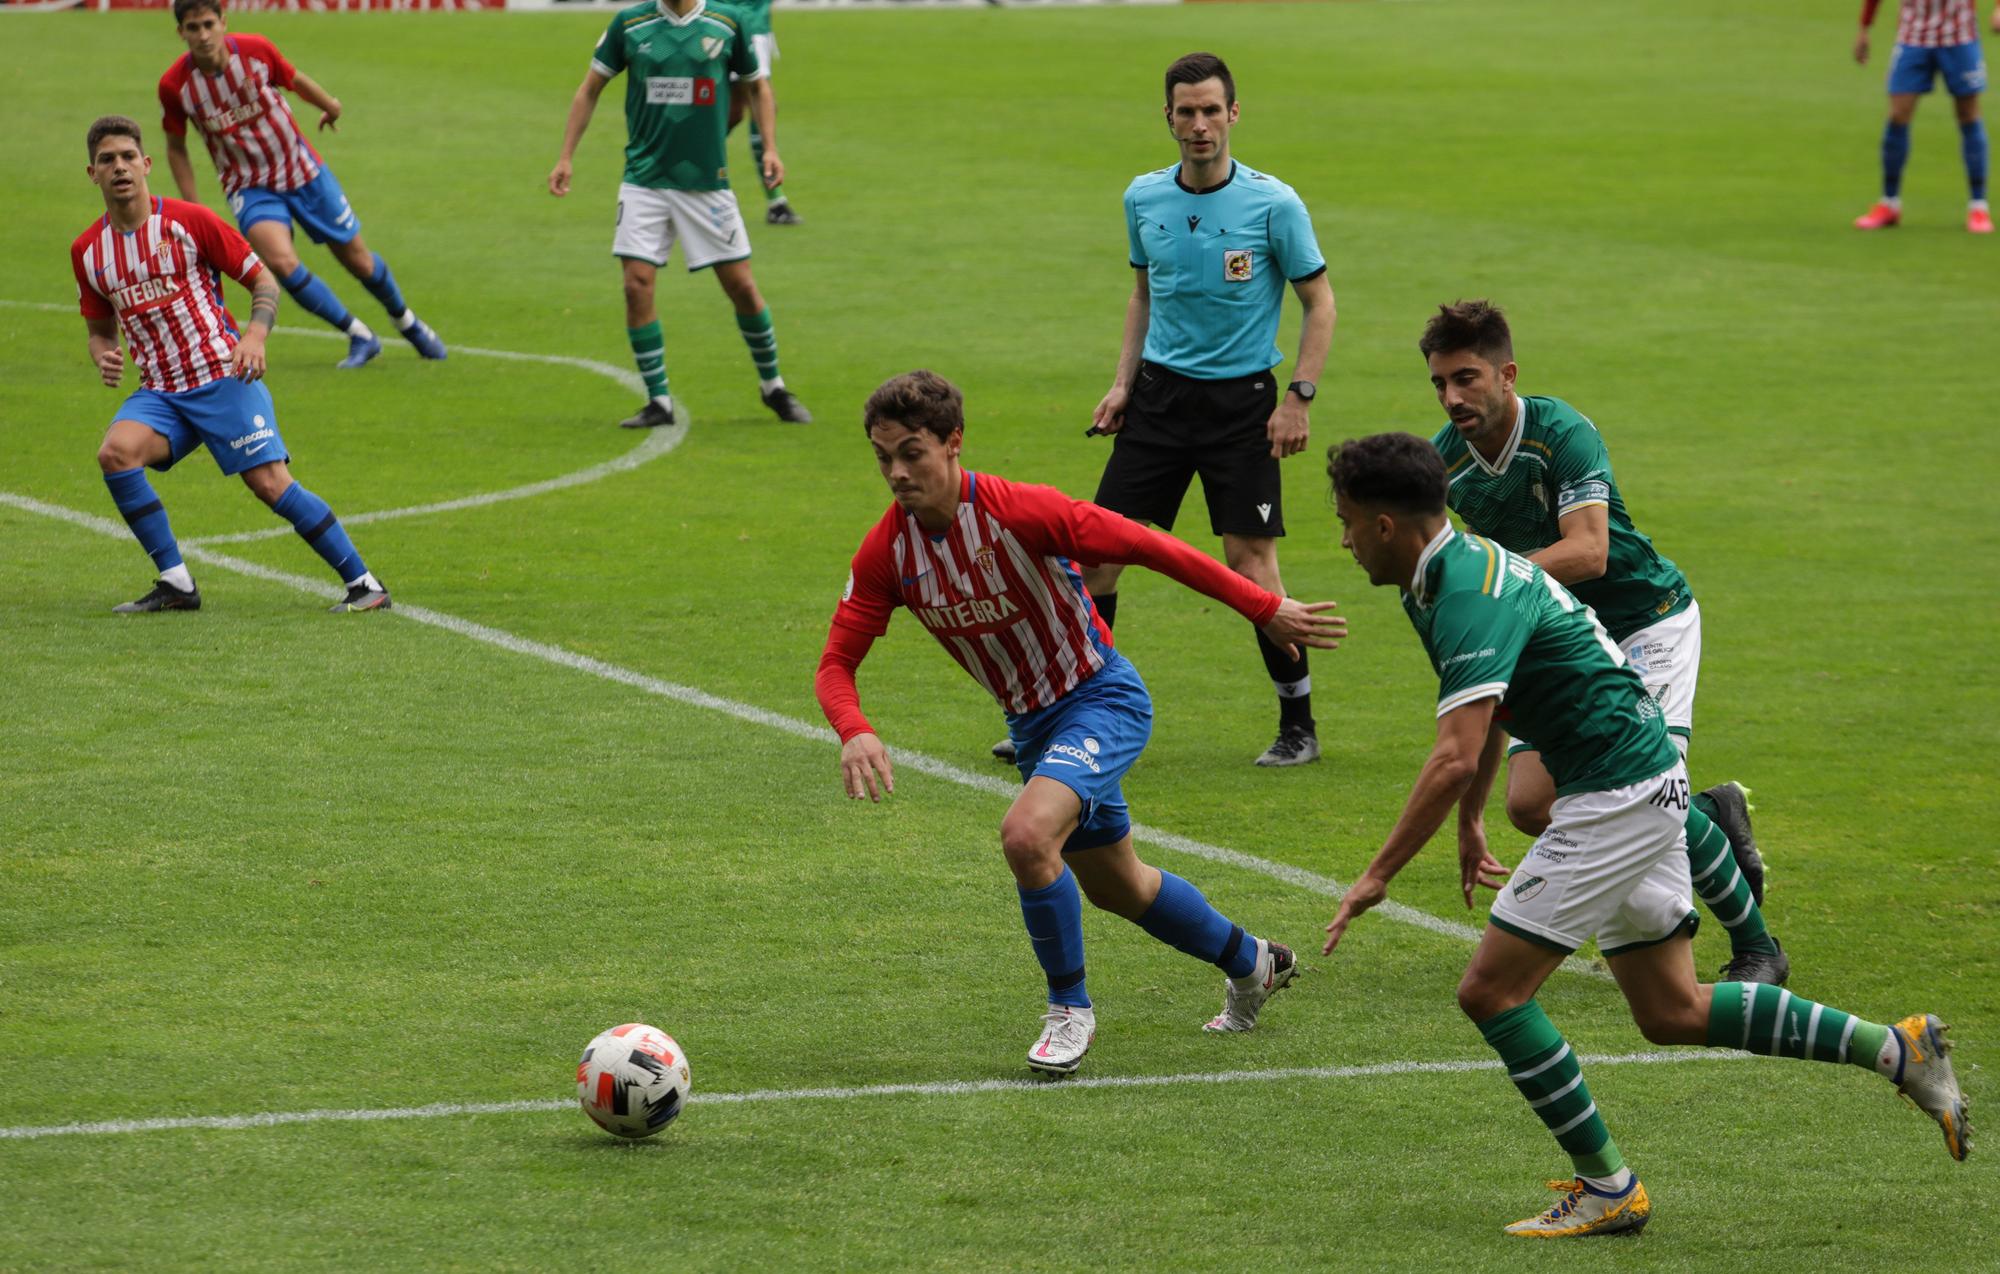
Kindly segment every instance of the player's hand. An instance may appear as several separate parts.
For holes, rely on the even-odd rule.
[[[774,189],[783,183],[785,175],[785,169],[776,151],[767,144],[764,154],[760,176],[766,190]]]
[[[342,112],[342,107],[338,99],[333,99],[330,106],[323,111],[318,122],[318,128],[322,131],[338,131],[337,122]]]
[[[1267,422],[1267,434],[1271,443],[1271,457],[1281,459],[1297,454],[1306,447],[1310,430],[1307,410],[1303,402],[1296,401],[1287,392]]]
[[[123,356],[122,346],[114,345],[97,355],[95,362],[103,383],[107,388],[117,388],[122,380]]]
[[[231,374],[236,378],[245,382],[253,382],[261,378],[266,370],[265,342],[262,333],[248,330],[239,340],[232,354],[231,363]]]
[[[845,790],[850,799],[860,799],[865,795],[869,800],[879,803],[883,795],[893,793],[893,773],[888,751],[877,736],[871,732],[864,732],[849,739],[842,747],[840,762]]]
[[[1114,385],[1094,408],[1092,415],[1092,427],[1097,433],[1105,435],[1115,434],[1123,427],[1125,413],[1131,396],[1127,388]]]
[[[1476,887],[1498,890],[1505,884],[1510,874],[1509,870],[1491,855],[1482,823],[1470,825],[1461,824],[1459,830],[1459,849],[1462,891],[1466,907],[1471,908]]]
[[[548,177],[548,187],[551,194],[558,197],[565,196],[570,190],[573,171],[572,162],[566,158],[558,161]]]
[[[1294,659],[1299,658],[1299,645],[1323,649],[1335,649],[1348,630],[1345,618],[1327,613],[1337,608],[1337,603],[1332,601],[1305,604],[1289,597],[1283,599],[1276,614],[1261,630],[1267,638],[1287,652]]]
[[[1387,892],[1387,883],[1365,873],[1351,885],[1343,896],[1333,921],[1326,927],[1328,937],[1322,949],[1323,956],[1331,954],[1344,935],[1350,924],[1363,913],[1385,900]]]
[[[1853,55],[1857,64],[1865,65],[1868,60],[1870,49],[1870,40],[1865,30],[1858,35],[1854,46]]]

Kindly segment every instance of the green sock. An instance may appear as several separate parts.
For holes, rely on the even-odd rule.
[[[763,138],[754,121],[748,123],[748,130],[753,161],[753,172],[757,174],[760,184],[762,179],[764,148]],[[779,186],[766,188],[767,203],[776,203],[785,199],[781,182]]]
[[[1734,954],[1753,952],[1776,955],[1777,947],[1770,937],[1747,883],[1737,866],[1728,837],[1698,805],[1690,805],[1685,827],[1693,886],[1696,893],[1728,932]]]
[[[647,394],[655,399],[669,397],[669,383],[664,363],[664,341],[660,323],[656,320],[642,327],[627,329],[629,342],[640,374],[644,382]]]
[[[1598,1178],[1614,1177],[1625,1164],[1585,1085],[1576,1055],[1533,999],[1525,1004],[1478,1023],[1479,1030],[1503,1062],[1514,1084],[1572,1159],[1579,1177]]]
[[[754,315],[737,314],[736,322],[753,359],[760,381],[771,381],[779,378],[777,347],[769,306]]]
[[[1707,1036],[1709,1046],[1741,1049],[1759,1055],[1851,1063],[1874,1071],[1891,1029],[1794,995],[1780,987],[1751,983],[1720,983],[1713,986]]]

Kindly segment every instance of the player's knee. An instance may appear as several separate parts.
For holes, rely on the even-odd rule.
[[[245,471],[242,476],[246,485],[257,498],[267,505],[274,505],[292,484],[292,480],[285,466],[275,462]]]
[[[1532,837],[1539,837],[1547,828],[1551,820],[1549,805],[1538,798],[1528,798],[1509,793],[1506,804],[1507,814],[1510,822],[1519,832]]]
[[[1476,969],[1468,969],[1457,988],[1457,1002],[1463,1013],[1475,1023],[1484,1021],[1517,1006],[1521,1001],[1511,999],[1509,989],[1485,977]]]
[[[1059,874],[1061,844],[1033,819],[1016,812],[1010,812],[1003,820],[1001,827],[1001,848],[1009,867],[1019,881],[1029,888],[1040,887]]]
[[[141,467],[142,461],[120,441],[112,438],[106,438],[101,445],[96,457],[101,469],[106,474],[124,472],[134,468]]]
[[[654,278],[627,273],[623,279],[623,294],[628,309],[649,308],[653,305],[654,291]]]

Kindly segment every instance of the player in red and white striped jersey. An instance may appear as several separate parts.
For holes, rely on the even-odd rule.
[[[114,502],[161,573],[149,595],[114,609],[126,613],[200,609],[200,597],[145,468],[168,469],[197,447],[206,446],[225,475],[241,475],[249,489],[292,525],[348,586],[337,612],[387,608],[389,599],[324,501],[292,479],[272,397],[263,382],[266,338],[274,323],[281,289],[243,238],[200,204],[152,197],[147,179],[151,169],[136,121],[108,115],[93,122],[87,137],[88,174],[102,194],[105,213],[73,241],[71,255],[91,357],[105,386],[116,389],[124,373],[121,327],[141,372],[142,385],[117,408],[97,456]],[[222,302],[219,276],[225,272],[252,290],[250,323],[241,332]]]
[[[285,59],[270,41],[260,36],[229,34],[219,0],[174,0],[177,29],[189,51],[168,68],[158,86],[170,166],[183,199],[193,203],[199,199],[185,135],[190,123],[203,135],[238,226],[298,304],[349,336],[349,353],[339,366],[360,367],[381,352],[380,340],[296,256],[292,229],[295,219],[381,302],[400,331],[425,359],[445,358],[443,342],[410,311],[389,268],[359,237],[360,224],[334,176],[300,128],[282,92],[289,88],[321,111],[320,129],[336,128],[342,103]]]
[[[1882,140],[1883,195],[1854,225],[1861,230],[1874,230],[1899,225],[1901,176],[1910,148],[1910,128],[1919,98],[1931,91],[1940,74],[1954,101],[1970,195],[1965,228],[1971,233],[1991,234],[1993,225],[1986,197],[1989,151],[1987,135],[1980,115],[1979,96],[1986,84],[1986,72],[1979,43],[1975,0],[1902,0],[1895,54],[1888,79],[1889,113]],[[1881,0],[1864,0],[1854,51],[1856,62],[1866,64],[1870,49],[1868,30]],[[1996,5],[1994,23],[2000,31],[2000,5]]]
[[[1132,920],[1156,937],[1225,971],[1225,1007],[1206,1030],[1250,1030],[1264,1002],[1297,972],[1291,951],[1232,925],[1190,883],[1138,860],[1120,782],[1150,735],[1151,701],[1134,668],[1117,652],[1082,583],[1079,564],[1117,563],[1148,566],[1231,606],[1282,647],[1333,647],[1346,630],[1330,602],[1306,605],[1276,596],[1175,538],[1046,487],[1018,484],[960,467],[964,410],[957,388],[936,374],[920,370],[888,381],[870,397],[864,413],[868,435],[895,503],[861,542],[815,678],[820,704],[842,741],[841,768],[849,797],[878,799],[893,788],[891,758],[860,709],[854,673],[897,606],[906,607],[1005,710],[1024,786],[1001,823],[1001,848],[1015,877],[1029,936],[1048,980],[1049,1008],[1027,1064],[1051,1075],[1073,1072],[1094,1038],[1094,1012],[1085,989],[1079,884],[1094,905]]]

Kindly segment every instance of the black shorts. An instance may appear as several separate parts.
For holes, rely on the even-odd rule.
[[[1280,461],[1271,455],[1267,426],[1281,393],[1274,371],[1237,378],[1210,380],[1194,379],[1142,361],[1094,503],[1128,517],[1172,529],[1191,479],[1199,473],[1214,535],[1283,536]]]

